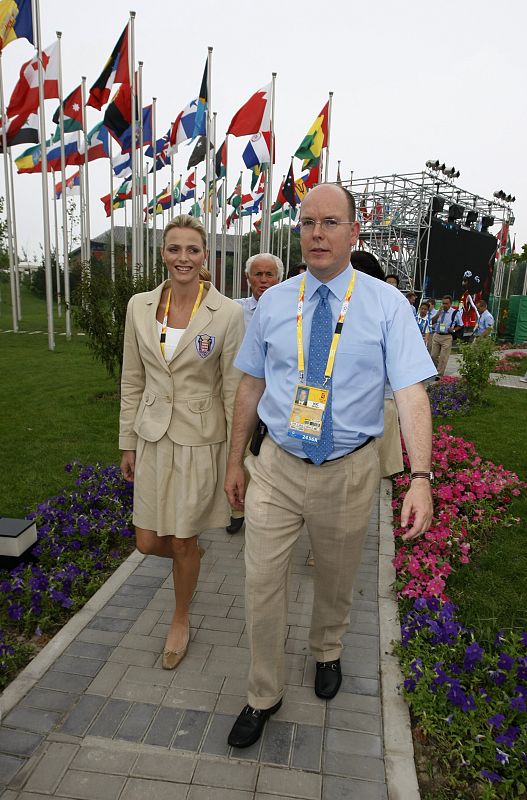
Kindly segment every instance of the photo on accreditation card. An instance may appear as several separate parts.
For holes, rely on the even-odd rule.
[[[328,391],[320,388],[302,385],[297,385],[289,424],[288,435],[295,438],[305,439],[316,442],[320,435],[322,424],[322,418],[327,403]]]

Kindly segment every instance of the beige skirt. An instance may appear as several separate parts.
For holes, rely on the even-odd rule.
[[[133,522],[135,526],[157,532],[158,536],[174,535],[178,538],[189,538],[211,528],[225,527],[229,523],[230,509],[223,489],[226,467],[226,442],[193,447],[176,444],[166,436],[154,443],[138,438],[135,468]]]
[[[394,399],[385,399],[384,404],[384,433],[382,437],[377,440],[380,465],[380,471],[381,477],[387,477],[396,473],[403,471],[403,462],[399,423],[396,405]]]

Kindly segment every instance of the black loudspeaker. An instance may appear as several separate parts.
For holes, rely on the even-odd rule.
[[[497,238],[491,234],[466,229],[436,220],[432,220],[427,249],[427,229],[421,229],[419,240],[419,267],[415,288],[421,288],[425,297],[439,299],[445,294],[451,294],[456,303],[463,291],[462,284],[463,275],[468,270],[480,278],[479,288],[487,298],[490,293],[495,254],[497,247]]]

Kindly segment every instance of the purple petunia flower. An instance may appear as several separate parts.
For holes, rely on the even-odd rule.
[[[507,747],[512,748],[514,744],[520,733],[520,728],[517,726],[510,725],[505,732],[495,737],[496,744],[501,744]]]
[[[503,777],[498,774],[493,772],[486,769],[480,770],[480,774],[485,778],[492,782],[499,782],[503,781]]]
[[[515,662],[514,658],[506,653],[501,653],[497,663],[497,667],[508,671],[511,670]]]
[[[23,607],[18,603],[11,603],[8,608],[7,614],[12,620],[17,621],[21,619],[23,615],[24,611]]]
[[[505,720],[505,716],[499,713],[494,715],[487,720],[488,724],[494,727],[501,727],[501,726]]]
[[[510,702],[510,706],[511,710],[523,712],[527,711],[527,705],[524,697],[520,695],[516,697],[511,698]]]
[[[505,765],[509,763],[509,755],[500,749],[496,747],[496,759],[500,764]]]
[[[472,671],[477,663],[481,660],[484,654],[484,650],[476,640],[466,647],[463,664],[465,671]]]

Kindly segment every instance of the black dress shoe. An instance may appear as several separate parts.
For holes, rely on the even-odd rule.
[[[322,699],[332,699],[337,693],[341,685],[342,680],[342,676],[340,663],[340,659],[327,662],[316,662],[315,694]]]
[[[231,515],[230,524],[226,527],[226,531],[230,534],[235,534],[240,530],[244,523],[244,517],[234,518]]]
[[[268,709],[254,709],[250,705],[246,705],[235,722],[228,737],[228,744],[233,747],[242,748],[248,747],[255,743],[260,737],[264,728],[265,723],[270,716],[279,710],[282,704],[282,699],[277,704]]]

